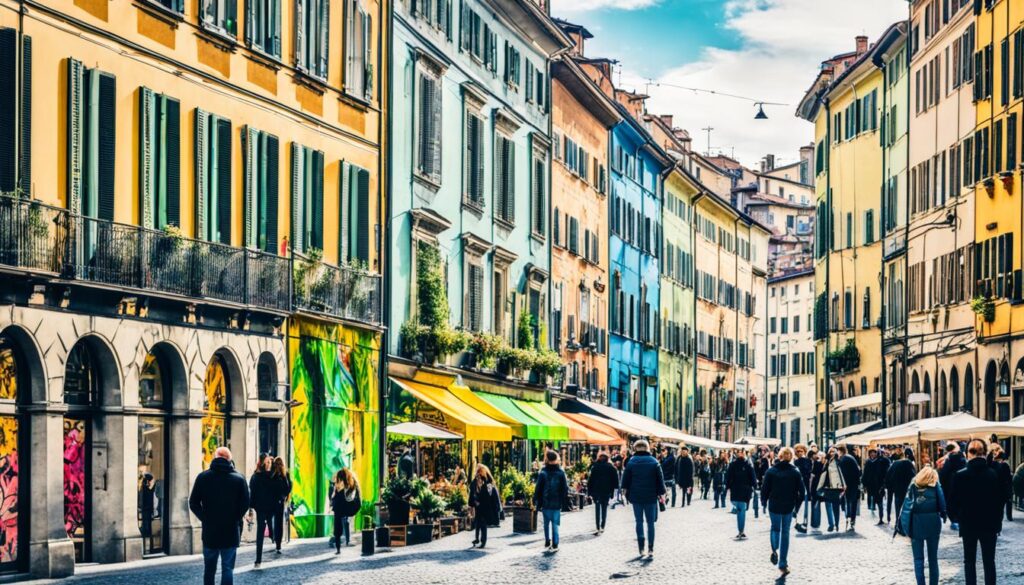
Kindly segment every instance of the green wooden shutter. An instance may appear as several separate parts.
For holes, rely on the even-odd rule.
[[[244,231],[243,238],[244,246],[250,248],[259,248],[260,234],[256,226],[259,221],[259,203],[260,193],[258,180],[260,170],[257,164],[259,157],[259,147],[261,139],[261,133],[249,125],[245,125],[241,131],[241,137],[243,153],[243,199]]]
[[[494,212],[499,217],[505,220],[505,190],[506,184],[504,176],[505,170],[504,160],[506,149],[506,141],[504,137],[496,134],[495,143],[493,188]]]
[[[218,215],[217,227],[219,235],[218,241],[229,246],[232,242],[232,191],[231,170],[232,156],[231,133],[231,121],[221,118],[217,118],[216,130],[217,134],[217,147],[215,154],[217,161],[217,173],[216,192]]]
[[[31,164],[32,157],[31,140],[32,116],[32,38],[25,34],[22,38],[22,77],[20,111],[20,140],[18,156],[19,160],[19,168],[18,183],[23,193],[30,194],[32,189]]]
[[[17,87],[17,30],[12,28],[0,28],[0,192],[14,192],[17,186],[18,162],[18,146],[16,116],[18,110]]]
[[[116,79],[113,75],[98,71],[94,77],[98,86],[94,94],[97,100],[94,116],[96,123],[94,140],[97,148],[94,158],[97,183],[95,190],[97,197],[97,217],[109,221],[114,220],[116,153]]]
[[[329,32],[329,8],[330,4],[329,0],[319,0],[320,14],[316,29],[316,33],[319,41],[319,59],[317,65],[317,74],[321,77],[326,78],[328,69]]]
[[[180,103],[173,98],[163,97],[164,103],[163,119],[165,128],[165,134],[162,143],[165,179],[164,204],[166,212],[165,225],[180,226]]]
[[[262,232],[265,237],[263,251],[277,254],[278,238],[279,189],[279,141],[276,136],[263,133],[265,141],[262,151],[261,170],[263,177],[261,181],[264,197],[261,198],[261,220],[264,227]]]
[[[153,229],[157,227],[155,218],[156,210],[157,174],[154,168],[155,164],[157,144],[157,115],[156,94],[147,87],[139,87],[139,144],[138,159],[140,223],[144,228]]]
[[[209,114],[202,109],[196,108],[194,114],[194,141],[193,146],[194,160],[195,233],[196,239],[211,240],[210,223],[210,194],[209,183],[210,171],[208,146],[210,141],[209,130]]]
[[[368,267],[370,259],[370,240],[371,232],[369,206],[370,191],[369,193],[370,173],[365,169],[359,169],[357,180],[354,215],[356,219],[357,229],[356,228],[357,241],[356,254],[359,261]]]
[[[465,199],[476,203],[475,178],[475,173],[474,169],[475,159],[475,141],[476,137],[475,130],[477,119],[472,113],[466,112],[465,136],[464,140],[465,147],[464,158],[464,172],[463,176]]]
[[[474,197],[480,206],[485,206],[484,187],[484,121],[477,116],[474,131],[474,148],[473,165]]]
[[[67,61],[67,96],[66,145],[67,153],[66,157],[67,203],[68,209],[74,214],[81,214],[83,210],[84,187],[83,183],[84,161],[83,151],[84,133],[84,77],[85,69],[81,62],[70,58]]]
[[[312,172],[311,181],[312,214],[311,219],[311,243],[312,247],[323,250],[323,243],[324,219],[323,213],[324,201],[323,187],[324,179],[324,153],[320,151],[312,151],[310,155]]]
[[[351,236],[352,229],[349,224],[350,210],[349,211],[351,196],[350,176],[352,172],[350,163],[342,161],[341,166],[339,193],[339,218],[338,237],[339,247],[338,251],[339,263],[345,263],[350,260],[349,253],[351,247],[348,240]]]
[[[306,24],[304,19],[308,10],[305,4],[307,0],[295,0],[294,23],[294,56],[296,68],[302,71],[307,71],[307,50],[306,46],[305,29]]]
[[[506,147],[505,162],[506,166],[505,179],[506,183],[505,208],[506,219],[510,222],[515,223],[515,143],[510,140],[506,140]]]
[[[293,248],[301,253],[305,253],[305,211],[303,187],[305,182],[302,151],[304,147],[292,141],[291,148],[291,157],[292,179],[291,183]]]

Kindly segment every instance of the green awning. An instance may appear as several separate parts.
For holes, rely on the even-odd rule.
[[[530,411],[529,402],[521,401],[504,396],[477,391],[477,395],[523,425],[526,432],[526,438],[532,440],[545,440],[560,441],[567,440],[569,436],[568,427],[552,423],[539,415],[535,417]]]
[[[572,440],[570,429],[567,425],[565,420],[549,405],[545,402],[526,401],[513,399],[513,402],[528,415],[551,428],[559,436],[551,437],[554,440]]]

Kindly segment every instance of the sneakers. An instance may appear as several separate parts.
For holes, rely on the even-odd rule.
[[[254,565],[254,569],[259,569],[261,568],[261,564],[260,562],[256,562]]]
[[[770,560],[773,565],[777,565],[779,559],[778,554],[776,550],[772,550],[771,557],[770,555]]]
[[[790,569],[787,567],[783,568],[781,568],[780,571],[781,576],[786,576],[790,573]]]
[[[645,554],[645,542],[642,538],[638,542],[639,555],[641,559],[642,558],[643,558]]]
[[[649,559],[653,559],[653,549],[648,549],[647,556]]]
[[[806,525],[804,524],[796,524],[795,526],[795,530],[800,533],[802,534],[806,534],[808,530]]]
[[[559,549],[557,545],[553,545],[550,549],[551,552],[553,553],[557,553]]]
[[[545,542],[545,547],[544,545],[545,550],[550,550],[551,548],[551,541],[550,539],[546,539]]]

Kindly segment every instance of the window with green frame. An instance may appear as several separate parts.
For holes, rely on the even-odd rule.
[[[167,226],[180,226],[180,103],[175,99],[163,94],[158,94],[146,87],[139,87],[139,144],[138,161],[140,225],[149,229],[162,229]]]
[[[242,131],[244,187],[244,245],[249,248],[256,249],[272,254],[277,253],[278,234],[279,156],[279,139],[273,135],[246,125]]]
[[[300,253],[307,253],[314,249],[323,250],[323,206],[324,152],[292,142],[291,150],[292,186],[291,184],[293,235],[293,248]]]
[[[232,124],[229,120],[196,107],[194,121],[194,137],[195,221],[195,232],[198,239],[231,245],[232,227]]]
[[[343,161],[340,192],[339,245],[339,257],[343,263],[361,265],[368,268],[370,257],[370,235],[376,226],[371,226],[370,203],[370,174],[368,170]]]
[[[112,221],[114,217],[116,102],[116,77],[96,68],[87,68],[79,60],[67,59],[67,158],[68,206],[71,212],[89,217]]]
[[[277,58],[281,58],[281,0],[247,0],[246,7],[246,15],[245,38],[250,48],[254,48],[263,53]]]

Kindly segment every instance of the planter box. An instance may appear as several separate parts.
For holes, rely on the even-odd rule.
[[[389,534],[388,536],[390,547],[403,547],[408,545],[408,526],[406,525],[387,526]]]
[[[447,517],[440,520],[441,537],[453,535],[460,531],[460,519],[456,517]]]
[[[513,532],[520,533],[532,533],[537,531],[537,512],[534,508],[519,506],[508,508],[505,509],[511,510],[513,518]]]
[[[385,526],[375,528],[376,544],[377,548],[387,548],[391,546],[391,535],[389,527]]]
[[[409,524],[406,528],[406,544],[411,545],[422,544],[430,542],[433,538],[435,525],[431,524]]]

